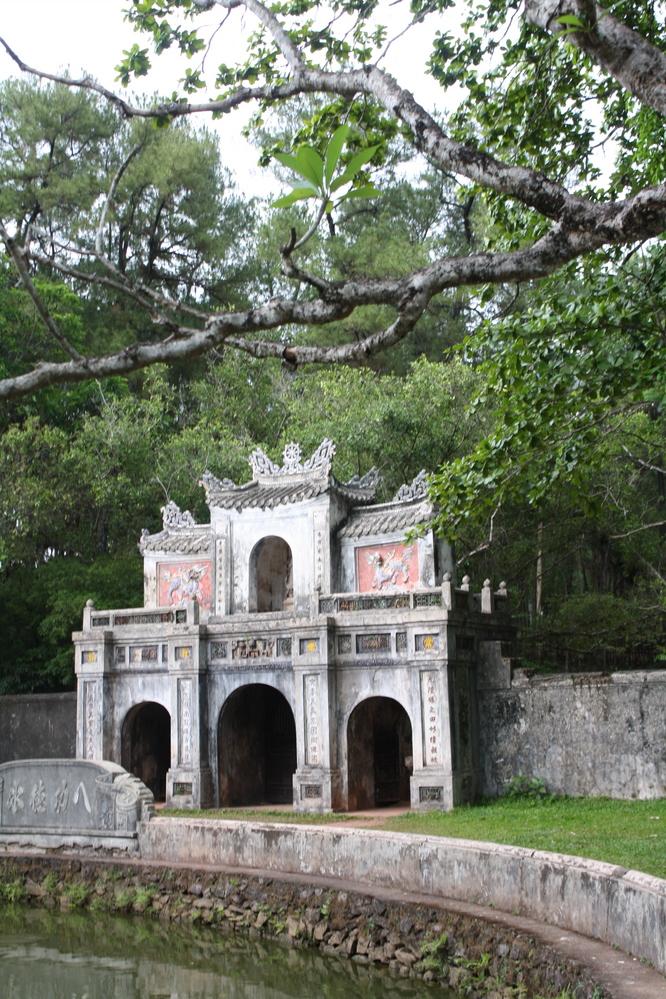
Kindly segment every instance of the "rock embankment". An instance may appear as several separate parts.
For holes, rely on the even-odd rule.
[[[518,999],[522,997],[557,997],[563,993],[576,999],[601,999],[605,995],[586,968],[566,958],[535,939],[501,925],[423,905],[392,902],[363,894],[309,886],[275,878],[238,876],[209,871],[162,868],[59,857],[25,857],[0,860],[0,902],[29,904],[54,909],[81,909],[147,916],[169,922],[210,927],[211,933],[241,932],[282,939],[290,945],[318,947],[322,953],[362,964],[387,967],[393,974],[432,982],[435,996],[442,986],[473,999]]]

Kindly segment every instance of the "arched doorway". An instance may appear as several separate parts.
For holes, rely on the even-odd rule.
[[[407,802],[410,798],[409,779],[413,770],[412,751],[412,729],[408,714],[396,700],[388,697],[371,697],[361,702],[351,713],[347,727],[348,773],[348,806],[350,810]]]
[[[222,807],[255,804],[291,804],[293,800],[292,777],[296,767],[296,735],[294,717],[289,703],[280,692],[265,684],[252,684],[240,688],[229,697],[223,706],[218,723],[218,763],[220,803]]]
[[[163,802],[166,796],[166,776],[171,764],[171,719],[168,711],[156,702],[145,702],[131,708],[124,719],[121,735],[121,758],[122,766],[144,782],[152,792],[156,801]]]
[[[268,536],[257,543],[250,556],[250,611],[263,612],[288,610],[293,608],[293,565],[291,548],[282,538],[275,536]]]

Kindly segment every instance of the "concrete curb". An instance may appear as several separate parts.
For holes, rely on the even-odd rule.
[[[139,848],[141,859],[177,864],[234,866],[274,872],[316,876],[358,882],[362,884],[470,902],[530,918],[596,939],[651,963],[660,972],[666,975],[666,881],[635,871],[592,860],[491,843],[369,830],[330,828],[318,826],[159,817],[139,826]]]

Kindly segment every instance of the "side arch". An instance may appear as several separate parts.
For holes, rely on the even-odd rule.
[[[156,702],[150,701],[140,703],[131,707],[125,716],[121,728],[121,766],[139,778],[150,788],[157,802],[166,801],[166,776],[171,764],[171,717],[166,708]]]
[[[284,695],[274,687],[259,682],[238,687],[224,702],[219,715],[217,730],[219,799],[221,807],[263,804],[291,804],[293,800],[293,774],[296,769],[296,728],[292,708]]]
[[[410,778],[413,768],[412,724],[406,709],[395,698],[384,696],[372,696],[359,701],[349,715],[346,728],[348,779],[348,809],[353,810],[410,802]]]
[[[251,551],[249,562],[249,612],[264,612],[290,610],[294,607],[293,586],[293,559],[291,547],[283,538],[275,535],[269,535],[259,540]]]

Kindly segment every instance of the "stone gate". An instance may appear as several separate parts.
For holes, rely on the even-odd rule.
[[[163,531],[142,534],[140,548],[144,563],[144,608],[98,610],[88,601],[81,631],[74,634],[78,683],[77,757],[115,761],[142,779],[159,799],[178,807],[292,802],[299,811],[355,809],[409,800],[413,808],[447,808],[476,797],[478,768],[477,670],[485,644],[512,638],[504,585],[495,593],[487,580],[480,594],[470,592],[468,580],[455,587],[452,549],[427,526],[432,514],[423,471],[388,503],[375,503],[379,476],[375,469],[342,484],[331,472],[335,445],[327,439],[304,461],[297,444],[288,444],[280,467],[258,449],[251,455],[252,480],[242,485],[205,473],[202,479],[210,512],[210,524],[200,524],[170,501],[163,510]]]

